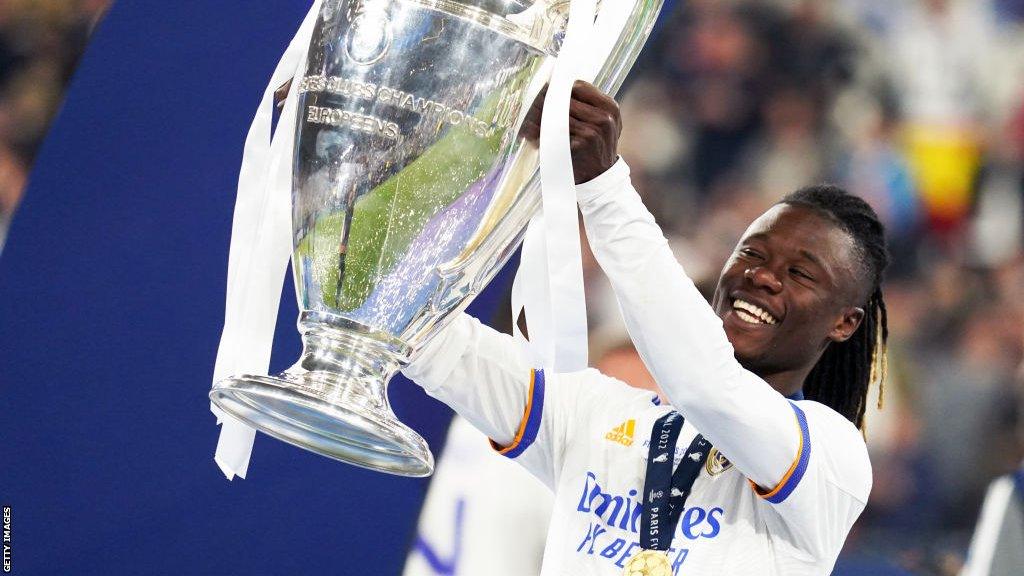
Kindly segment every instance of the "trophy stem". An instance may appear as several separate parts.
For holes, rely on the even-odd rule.
[[[304,346],[302,354],[298,362],[286,371],[288,375],[301,381],[304,392],[328,402],[345,404],[354,407],[391,414],[391,410],[386,393],[387,383],[400,367],[399,357],[395,352],[371,338],[320,325],[312,326],[300,321]]]
[[[387,383],[401,365],[406,352],[399,343],[385,339],[370,331],[327,321],[322,314],[303,312],[299,325],[305,346],[299,361],[286,371],[275,376],[247,375],[233,376],[215,384],[209,396],[218,407],[256,429],[281,440],[328,457],[366,468],[406,476],[427,476],[433,471],[433,459],[425,441],[396,418],[390,407],[386,393]]]

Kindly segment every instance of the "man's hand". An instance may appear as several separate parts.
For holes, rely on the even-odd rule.
[[[618,103],[591,84],[583,81],[576,81],[572,91],[569,126],[571,151],[575,183],[579,184],[589,181],[606,171],[618,160],[617,143],[622,127]],[[544,97],[547,91],[546,85],[538,95],[526,116],[520,133],[529,141],[537,143],[539,139]]]

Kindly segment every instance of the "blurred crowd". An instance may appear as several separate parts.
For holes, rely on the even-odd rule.
[[[632,168],[634,183],[674,244],[676,254],[699,284],[712,288],[720,269],[745,226],[786,193],[810,183],[836,182],[869,200],[887,226],[893,259],[885,288],[891,334],[883,408],[869,411],[867,433],[876,478],[870,504],[848,543],[838,574],[957,574],[988,481],[1019,466],[1024,455],[1022,356],[1024,349],[1024,52],[1024,0],[743,0],[687,0],[662,22],[620,99],[624,126],[620,152]],[[587,270],[594,358],[621,344],[622,328],[612,294],[592,261]]]
[[[30,168],[51,120],[62,102],[64,89],[85,46],[93,27],[109,4],[111,0],[0,0],[0,248],[11,217],[24,189]]]

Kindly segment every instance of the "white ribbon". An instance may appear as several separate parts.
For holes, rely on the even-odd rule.
[[[594,80],[617,43],[633,7],[629,1],[605,0],[595,22],[596,0],[571,0],[566,32],[544,102],[540,139],[540,169],[542,192],[542,210],[531,220],[524,239],[519,269],[513,283],[512,296],[513,331],[519,341],[524,342],[517,323],[520,312],[525,310],[528,319],[530,340],[526,347],[535,366],[560,371],[574,371],[586,368],[588,351],[586,312],[575,188],[569,140],[569,106],[573,84],[578,79]]]
[[[283,281],[292,249],[291,228],[291,167],[295,131],[298,82],[292,82],[276,130],[271,134],[275,89],[302,74],[307,52],[322,0],[315,1],[279,62],[266,88],[246,139],[240,172],[229,253],[225,321],[213,375],[214,383],[233,374],[268,374],[270,357]],[[236,475],[245,478],[256,431],[210,404],[222,427],[214,459],[229,480]]]

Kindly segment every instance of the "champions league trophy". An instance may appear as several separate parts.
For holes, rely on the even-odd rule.
[[[238,375],[216,382],[209,396],[216,406],[256,429],[307,450],[367,468],[408,476],[431,474],[434,461],[425,440],[395,418],[386,395],[387,382],[409,357],[482,289],[515,250],[540,202],[537,149],[518,136],[520,119],[549,73],[564,32],[568,2],[562,0],[325,0],[316,23],[302,77],[297,77],[298,114],[292,179],[293,271],[300,311],[298,325],[305,347],[297,364],[277,376]],[[613,0],[635,3],[618,42],[595,81],[606,92],[615,92],[646,40],[660,7],[661,0]]]

